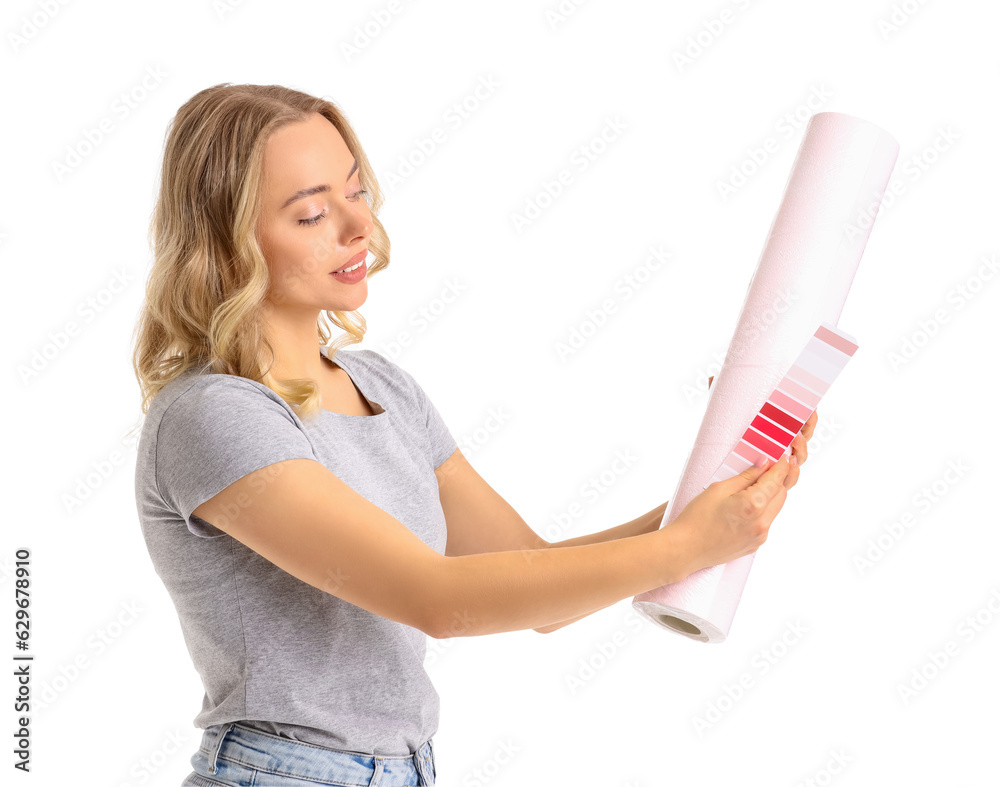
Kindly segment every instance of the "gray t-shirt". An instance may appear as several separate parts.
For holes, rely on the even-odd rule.
[[[338,749],[368,754],[407,755],[434,735],[439,723],[439,697],[425,670],[426,635],[417,629],[374,614],[334,596],[338,578],[332,570],[325,591],[292,576],[191,511],[248,472],[294,457],[317,460],[366,499],[396,518],[438,553],[445,553],[446,529],[435,471],[458,447],[434,404],[410,374],[375,351],[338,349],[333,357],[372,406],[373,416],[356,416],[321,410],[316,419],[302,421],[285,401],[265,385],[239,376],[209,372],[208,367],[190,369],[159,391],[147,411],[138,446],[135,487],[138,516],[151,559],[175,606],[189,653],[205,687],[201,711],[193,720],[199,728],[235,720],[267,732]]]

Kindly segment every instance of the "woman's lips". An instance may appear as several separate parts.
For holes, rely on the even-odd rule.
[[[365,249],[360,252],[351,258],[340,268],[331,273],[338,273],[360,262],[367,257],[368,251],[369,250]]]

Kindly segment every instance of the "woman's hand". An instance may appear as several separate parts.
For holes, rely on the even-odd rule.
[[[814,411],[807,420],[798,434],[796,435],[791,444],[792,452],[797,459],[799,465],[803,464],[807,458],[807,442],[813,434],[818,420],[818,411]]]
[[[660,532],[667,531],[673,549],[679,551],[688,570],[685,576],[703,568],[728,562],[755,552],[766,540],[771,523],[783,505],[787,494],[786,476],[796,465],[786,456],[768,467],[752,466],[731,478],[713,483],[689,502],[676,518]]]

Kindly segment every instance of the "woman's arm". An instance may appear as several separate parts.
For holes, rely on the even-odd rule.
[[[244,476],[195,508],[194,513],[295,577],[376,614],[419,629],[432,636],[456,636],[447,626],[457,618],[469,622],[458,635],[471,636],[536,627],[569,618],[686,574],[688,550],[669,544],[663,534],[649,533],[632,539],[557,549],[531,548],[448,557],[437,553],[398,520],[363,497],[320,463],[310,459],[292,459],[274,463]]]
[[[788,464],[782,460],[766,471],[754,467],[732,479],[710,485],[668,528],[602,543],[452,556],[436,553],[402,523],[364,498],[320,463],[310,459],[290,459],[250,472],[198,506],[193,512],[293,576],[382,617],[415,627],[434,637],[471,636],[540,627],[567,620],[653,588],[679,580],[695,570],[753,552],[764,541],[771,521],[783,504]],[[469,622],[460,633],[449,630],[456,616]]]
[[[551,547],[591,543],[626,537],[655,530],[660,526],[668,503],[663,503],[655,509],[628,523],[600,532],[553,543]],[[806,461],[808,453],[807,442],[812,435],[818,420],[818,413],[814,411],[791,443],[792,453],[797,461],[790,468],[788,477],[791,485],[797,482],[800,466]],[[541,633],[549,633],[582,619],[611,605],[606,605],[589,612],[557,623],[533,629]]]
[[[665,503],[633,520],[600,532],[549,543],[537,534],[507,501],[488,484],[470,464],[460,450],[456,449],[454,453],[434,471],[438,480],[440,502],[446,519],[448,534],[446,555],[455,556],[518,549],[534,549],[571,546],[605,542],[653,531],[658,527],[667,507]]]
[[[659,526],[666,508],[665,503],[633,520],[600,532],[551,543],[539,536],[506,500],[489,485],[469,463],[459,449],[435,470],[438,480],[440,500],[445,515],[448,532],[446,555],[455,556],[524,549],[544,549],[602,543],[654,531]],[[606,604],[564,621],[533,629],[542,633],[553,631],[611,605]]]
[[[456,450],[453,455],[435,470],[438,480],[442,507],[445,513],[448,530],[447,555],[453,556],[521,549],[545,549],[603,543],[655,531],[661,523],[667,507],[667,502],[629,522],[598,532],[550,543],[541,538],[520,516],[471,466],[460,451]],[[807,441],[812,435],[819,415],[814,411],[790,446],[797,462],[788,468],[789,487],[797,482],[800,467],[807,459]],[[550,633],[611,605],[613,601],[564,620],[532,628],[540,633]]]
[[[635,519],[621,525],[599,532],[557,542],[551,543],[550,548],[608,541],[655,531],[660,526],[669,501]],[[584,618],[611,605],[609,604],[572,618],[545,626],[533,628],[540,633],[549,633],[559,629]]]
[[[652,510],[626,523],[601,531],[551,543],[549,547],[554,548],[604,542],[655,531],[659,527],[669,502],[665,502]]]

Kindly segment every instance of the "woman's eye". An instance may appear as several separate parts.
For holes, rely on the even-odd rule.
[[[318,223],[322,219],[328,215],[326,211],[323,212],[313,217],[299,220],[299,225],[307,225],[312,226]]]
[[[328,215],[327,211],[324,211],[316,216],[310,218],[297,220],[300,225],[315,226],[320,221]],[[369,193],[362,189],[351,195],[351,199],[357,199]]]

